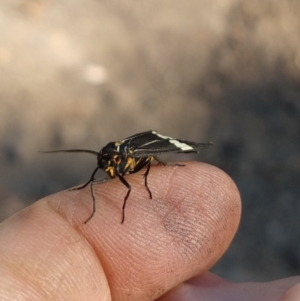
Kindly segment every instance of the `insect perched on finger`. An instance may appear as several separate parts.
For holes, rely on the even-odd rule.
[[[125,219],[125,209],[126,203],[131,191],[131,186],[123,176],[134,173],[135,173],[146,167],[146,170],[144,176],[145,181],[144,183],[149,195],[150,199],[152,199],[152,194],[148,186],[147,179],[150,169],[151,163],[154,159],[159,163],[164,165],[164,163],[157,158],[156,155],[167,153],[198,153],[200,149],[208,147],[212,145],[212,142],[206,143],[200,143],[181,140],[162,135],[153,130],[151,130],[131,136],[121,141],[114,142],[110,142],[98,152],[97,151],[82,149],[73,149],[49,151],[41,151],[44,153],[57,153],[61,152],[70,153],[88,153],[97,156],[97,167],[93,172],[88,182],[79,187],[69,189],[72,190],[79,190],[84,188],[91,182],[91,191],[93,202],[93,209],[91,214],[85,222],[85,224],[93,217],[96,210],[95,198],[93,190],[93,185],[96,183],[103,183],[113,178],[118,177],[122,183],[126,186],[128,190],[123,201],[122,212],[122,218],[121,225]],[[95,175],[99,169],[104,170],[109,176],[109,178],[99,179],[95,179]]]

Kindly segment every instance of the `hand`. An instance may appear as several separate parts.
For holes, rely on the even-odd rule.
[[[126,206],[125,221],[121,226],[121,208],[126,189],[117,179],[94,187],[97,205],[95,216],[85,226],[84,222],[92,211],[92,200],[89,188],[77,191],[64,191],[43,199],[3,222],[0,226],[0,300],[98,300],[129,301],[157,300],[164,301],[217,300],[286,300],[298,300],[300,293],[300,286],[293,286],[300,282],[299,276],[268,283],[233,284],[208,273],[208,269],[220,258],[229,245],[237,229],[241,210],[240,197],[235,185],[227,175],[217,168],[201,163],[189,163],[184,167],[152,167],[149,175],[148,183],[153,195],[152,201],[144,186],[141,174],[130,175],[126,178],[132,186],[132,191]],[[290,287],[290,292],[285,295],[284,299],[279,299]]]

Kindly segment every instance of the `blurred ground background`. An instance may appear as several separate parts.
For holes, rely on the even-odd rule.
[[[239,231],[228,251],[212,271],[231,280],[270,280],[300,273],[300,82],[300,2],[296,0],[279,1],[203,0],[172,1],[56,0],[0,0],[0,220],[4,219],[43,196],[86,181],[95,165],[94,156],[52,156],[37,154],[38,150],[66,148],[86,148],[98,150],[108,142],[121,139],[144,130],[155,129],[166,135],[202,142],[214,141],[214,147],[193,158],[219,166],[235,180],[242,196],[243,214]]]

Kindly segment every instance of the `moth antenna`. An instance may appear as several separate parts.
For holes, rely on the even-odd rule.
[[[46,151],[38,151],[41,153],[87,153],[92,154],[96,156],[98,156],[99,152],[97,152],[92,150],[80,149],[69,149],[67,150],[62,150]]]

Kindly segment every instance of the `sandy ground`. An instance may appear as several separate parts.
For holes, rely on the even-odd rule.
[[[0,190],[0,219],[2,220],[41,197],[83,182],[89,177],[95,162],[86,156],[81,159],[69,157],[46,158],[36,152],[41,149],[80,148],[100,149],[107,142],[121,139],[144,130],[155,129],[167,135],[197,141],[214,141],[215,147],[195,158],[219,166],[232,176],[241,191],[243,203],[243,215],[239,231],[227,253],[213,269],[218,274],[233,280],[270,280],[300,273],[300,156],[300,2],[296,0],[278,1],[246,1],[236,0],[194,1],[139,1],[51,0],[0,0]]]

